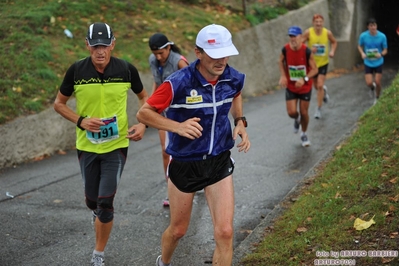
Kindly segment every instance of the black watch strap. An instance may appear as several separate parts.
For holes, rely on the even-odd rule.
[[[82,120],[86,117],[80,116],[77,122],[77,127],[82,130],[86,130],[82,127],[81,128],[81,124]]]
[[[244,126],[247,127],[248,125],[246,118],[247,117],[237,117],[236,119],[235,117],[234,124],[236,127],[239,120],[240,122],[240,120],[243,121]]]

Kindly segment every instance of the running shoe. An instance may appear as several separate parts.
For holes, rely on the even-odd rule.
[[[159,255],[156,260],[156,266],[160,266],[161,256],[162,255]]]
[[[320,108],[316,108],[316,111],[314,116],[316,119],[320,119],[321,117],[321,112]]]
[[[302,146],[305,147],[309,147],[311,144],[309,140],[308,139],[307,135],[305,134],[301,136]]]
[[[163,201],[163,206],[165,207],[169,207],[169,199],[167,198],[166,197]]]
[[[91,261],[91,266],[104,266],[105,264],[104,256],[102,255],[97,254],[93,254]]]
[[[299,115],[297,119],[294,119],[294,132],[295,134],[298,133],[300,126],[300,117]]]
[[[373,102],[373,105],[376,105],[377,101],[378,103],[378,98],[375,98]]]
[[[328,103],[330,97],[329,96],[327,92],[327,86],[324,85],[323,87],[324,93],[323,101],[324,103]]]

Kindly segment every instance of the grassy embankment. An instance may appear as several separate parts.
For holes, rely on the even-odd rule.
[[[244,265],[258,266],[273,265],[316,265],[314,259],[346,259],[359,265],[369,266],[380,265],[399,265],[398,253],[399,245],[399,133],[399,76],[397,76],[390,87],[384,90],[382,98],[360,118],[357,128],[353,135],[337,146],[332,156],[317,169],[316,174],[304,182],[295,202],[287,200],[283,215],[276,219],[272,226],[268,227],[265,231],[265,239],[257,246],[255,251],[243,260]],[[365,230],[354,230],[354,222],[357,217],[368,222],[372,217],[375,223]],[[371,251],[394,250],[393,257]],[[341,253],[348,250],[359,251],[354,257]]]
[[[181,48],[184,54],[191,53],[194,46],[196,34],[203,26],[213,23],[224,25],[234,32],[250,27],[250,24],[240,12],[232,12],[222,6],[212,8],[205,4],[185,4],[180,1],[145,0],[123,1],[88,0],[84,1],[33,0],[27,1],[21,0],[7,1],[0,2],[0,16],[2,20],[0,55],[2,66],[0,70],[0,124],[7,122],[18,116],[36,113],[49,106],[53,101],[66,70],[73,61],[88,56],[84,41],[88,27],[92,22],[101,21],[109,23],[113,29],[118,43],[112,55],[125,59],[134,64],[141,72],[149,70],[148,59],[150,52],[148,46],[148,39],[154,32],[163,32]],[[74,38],[67,38],[63,29],[71,30]]]
[[[88,55],[84,41],[89,24],[98,21],[108,22],[113,29],[118,42],[113,54],[134,64],[142,72],[149,71],[148,58],[150,52],[147,45],[148,39],[155,32],[163,32],[182,49],[183,54],[192,53],[197,32],[206,25],[214,23],[224,25],[233,33],[274,18],[291,10],[306,5],[310,0],[296,0],[284,1],[270,0],[266,1],[246,0],[246,15],[242,14],[242,0],[158,0],[110,1],[100,0],[74,1],[52,0],[6,0],[0,2],[0,16],[4,26],[0,32],[0,58],[2,65],[0,72],[0,125],[22,115],[27,115],[39,112],[48,107],[53,101],[64,74],[69,65],[75,61]],[[67,38],[63,29],[71,30],[74,38]]]
[[[90,0],[85,1],[41,0],[5,0],[0,3],[0,16],[4,26],[0,32],[0,58],[2,65],[0,72],[0,125],[22,115],[27,115],[39,112],[48,107],[53,101],[64,74],[69,65],[75,61],[88,55],[84,41],[87,29],[91,23],[99,21],[107,22],[113,29],[118,42],[113,54],[132,63],[143,73],[149,71],[148,58],[150,52],[147,45],[148,39],[155,32],[163,32],[182,49],[183,54],[192,53],[197,32],[206,25],[214,23],[224,25],[233,33],[274,18],[291,10],[306,5],[310,0],[294,0],[286,1],[270,0],[266,1],[246,0],[246,14],[243,14],[242,0],[151,0],[120,1]],[[67,38],[64,32],[65,28],[72,32],[74,38]]]

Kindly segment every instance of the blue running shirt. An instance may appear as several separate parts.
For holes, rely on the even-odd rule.
[[[372,36],[368,30],[360,34],[358,45],[364,48],[363,49],[364,53],[368,56],[364,59],[364,64],[369,67],[375,68],[381,66],[384,62],[384,58],[382,57],[378,58],[374,58],[376,53],[381,53],[383,50],[387,48],[387,39],[385,35],[381,32],[377,30],[377,34]]]

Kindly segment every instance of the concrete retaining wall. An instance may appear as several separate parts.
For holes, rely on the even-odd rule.
[[[360,32],[365,30],[364,22],[368,15],[368,0],[318,0],[298,10],[293,11],[276,19],[238,33],[233,36],[233,40],[241,55],[230,58],[229,64],[247,74],[247,78],[243,97],[251,97],[259,95],[276,88],[279,79],[278,60],[283,45],[288,41],[287,32],[288,26],[297,25],[305,29],[311,26],[313,13],[321,13],[325,19],[325,26],[333,31],[339,42],[336,57],[330,61],[329,67],[330,71],[336,67],[351,68],[359,58],[356,48],[357,38]],[[75,125],[61,117],[51,108],[38,114],[20,118],[0,126],[0,152],[0,168],[9,167],[43,155],[51,155],[59,150],[72,149],[75,145]],[[137,98],[131,93],[128,100],[130,125],[136,122],[135,115],[138,108]],[[150,90],[152,82],[152,77],[150,73],[140,73],[146,90]],[[74,108],[75,100],[70,100],[69,105]],[[193,55],[189,55],[188,59],[193,59]],[[362,3],[356,6],[357,1]]]
[[[325,19],[325,27],[330,28],[330,23],[327,0],[316,1],[298,10],[292,11],[285,15],[278,18],[249,29],[245,30],[234,35],[234,42],[240,52],[239,56],[229,58],[229,63],[238,69],[247,74],[245,93],[246,96],[254,96],[271,89],[273,89],[277,86],[280,75],[278,65],[278,61],[283,45],[289,41],[287,33],[288,28],[293,25],[298,25],[304,30],[312,25],[312,20],[313,14],[318,13],[322,14]],[[332,59],[330,65],[329,69],[334,69],[334,63]]]

